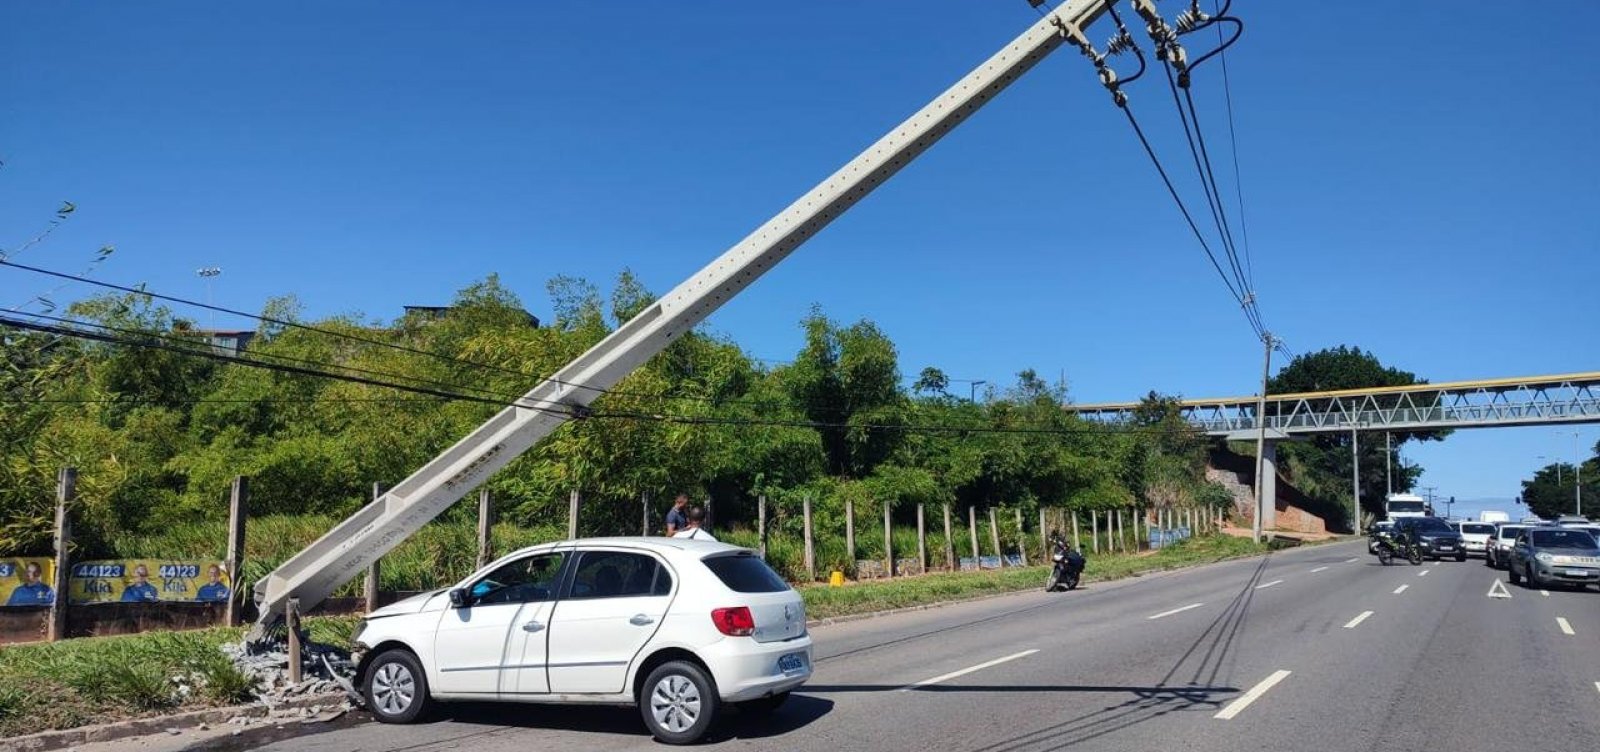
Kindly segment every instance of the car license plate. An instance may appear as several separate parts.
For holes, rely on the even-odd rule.
[[[1587,578],[1596,576],[1595,570],[1581,569],[1567,569],[1563,572],[1565,576]]]
[[[778,665],[779,671],[786,674],[796,673],[802,671],[805,666],[805,658],[803,653],[790,653],[779,658]]]

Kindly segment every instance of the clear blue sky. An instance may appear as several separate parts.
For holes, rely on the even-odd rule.
[[[203,298],[197,266],[223,267],[211,293],[219,303],[255,310],[268,296],[295,293],[312,316],[352,312],[388,320],[405,304],[443,304],[461,287],[497,271],[536,315],[549,316],[543,281],[558,273],[608,281],[625,266],[663,293],[881,135],[1037,18],[1023,0],[795,3],[283,3],[254,7],[164,3],[8,3],[0,8],[0,245],[16,247],[69,198],[80,211],[59,233],[18,260],[75,271],[104,243],[119,249],[100,277]],[[1237,0],[1247,35],[1229,54],[1256,285],[1269,326],[1299,352],[1348,342],[1434,381],[1596,369],[1600,240],[1600,59],[1580,53],[1600,19],[1600,3],[1580,2],[1484,14],[1447,1],[1322,3]],[[1084,59],[1065,51],[1045,63],[710,321],[760,358],[787,359],[799,345],[798,321],[814,302],[839,319],[873,318],[899,343],[906,376],[934,364],[956,378],[1005,382],[1026,366],[1066,378],[1077,401],[1129,400],[1151,389],[1197,397],[1254,392],[1260,349]],[[1464,432],[1407,456],[1426,465],[1425,483],[1462,498],[1509,497],[1542,455],[1576,456],[1571,428]],[[1164,83],[1149,77],[1131,90],[1133,106],[1194,203],[1200,201]],[[1210,143],[1227,153],[1215,63],[1196,80]],[[0,270],[1,307],[53,286],[12,270]]]

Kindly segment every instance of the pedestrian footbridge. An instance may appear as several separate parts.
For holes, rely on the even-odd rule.
[[[1407,431],[1483,427],[1545,425],[1600,422],[1600,371],[1579,373],[1376,388],[1268,395],[1265,402],[1264,422],[1268,439],[1282,439],[1301,434],[1358,431]],[[1183,417],[1209,435],[1238,440],[1256,438],[1258,430],[1258,396],[1245,396],[1219,399],[1182,400],[1180,404]],[[1130,423],[1139,403],[1068,404],[1064,409],[1091,421],[1110,424]]]

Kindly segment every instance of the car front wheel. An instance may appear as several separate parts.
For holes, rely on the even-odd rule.
[[[367,705],[377,720],[387,723],[412,723],[422,716],[430,703],[426,677],[416,657],[406,650],[392,649],[376,657],[367,671],[364,692]]]
[[[1521,577],[1515,567],[1514,562],[1511,566],[1507,567],[1509,577],[1511,584],[1516,585],[1521,584]]]
[[[686,661],[670,661],[656,668],[646,679],[638,700],[640,711],[645,724],[655,738],[665,743],[678,745],[693,743],[702,737],[711,725],[717,713],[720,700],[713,682],[699,666]]]

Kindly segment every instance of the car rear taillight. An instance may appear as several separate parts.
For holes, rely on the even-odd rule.
[[[715,608],[711,613],[712,621],[720,632],[729,636],[752,636],[755,626],[751,611],[747,607]]]

